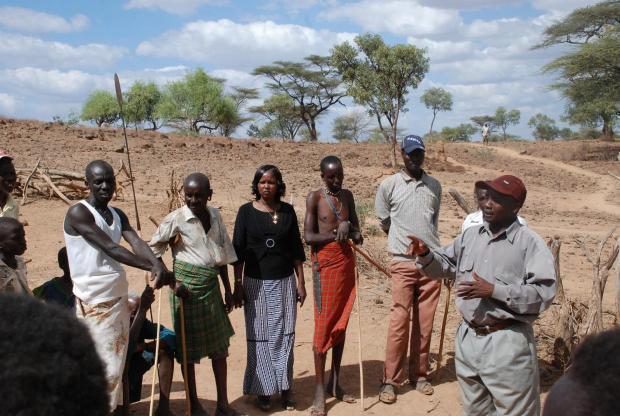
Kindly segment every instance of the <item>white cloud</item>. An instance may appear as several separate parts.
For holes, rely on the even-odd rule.
[[[522,2],[522,0],[469,0],[465,1],[461,0],[421,0],[418,2],[422,5],[437,8],[445,8],[462,10],[465,9],[477,9],[492,6],[500,6],[506,4],[517,4]]]
[[[241,24],[226,19],[215,21],[198,21],[189,23],[179,30],[168,31],[154,39],[140,43],[137,50],[138,55],[184,59],[190,61],[216,64],[220,67],[227,67],[241,69],[249,69],[261,64],[268,64],[275,60],[298,60],[310,54],[326,54],[333,45],[353,38],[356,34],[343,32],[338,33],[325,30],[318,30],[304,26],[289,24],[277,24],[271,21],[256,22]]]
[[[40,33],[49,32],[57,32],[64,33],[84,30],[89,25],[89,19],[85,16],[81,14],[76,15],[69,19],[60,16],[37,11],[25,8],[9,6],[0,6],[0,26],[20,31]]]
[[[478,47],[472,41],[437,41],[426,38],[407,37],[407,43],[420,47],[426,48],[432,64],[444,62],[452,62],[458,59],[469,59],[474,54]]]
[[[100,68],[114,66],[127,52],[125,48],[93,43],[75,47],[62,42],[52,42],[33,37],[10,33],[0,32],[0,54],[4,66],[18,67],[23,66],[34,66],[48,68]]]
[[[207,4],[222,4],[227,2],[224,0],[131,0],[123,6],[126,9],[149,9],[153,10],[160,9],[168,13],[178,15],[188,15],[193,13],[200,7]]]
[[[406,0],[391,0],[383,1],[363,0],[355,3],[348,3],[333,7],[321,13],[320,17],[330,20],[342,20],[353,21],[367,31],[380,32],[387,32],[404,36],[416,36],[452,32],[456,30],[463,23],[457,10],[441,9],[420,5],[416,1]]]
[[[0,114],[4,115],[8,115],[13,113],[15,109],[15,107],[16,101],[14,97],[8,94],[4,93],[0,93]]]
[[[575,9],[593,5],[600,2],[600,0],[533,0],[532,3],[534,7],[540,10],[553,12],[558,17],[565,15],[571,12]]]

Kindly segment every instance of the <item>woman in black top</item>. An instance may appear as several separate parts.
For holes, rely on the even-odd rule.
[[[291,392],[296,315],[296,301],[303,305],[306,295],[303,268],[305,257],[296,214],[293,207],[281,200],[285,192],[285,185],[278,167],[271,165],[263,165],[256,172],[251,187],[256,200],[240,206],[235,223],[233,243],[239,261],[234,265],[235,279],[235,298],[238,303],[244,300],[247,346],[247,363],[243,386],[244,394],[257,395],[259,408],[270,410],[270,395],[281,393],[283,407],[293,411],[295,405]]]

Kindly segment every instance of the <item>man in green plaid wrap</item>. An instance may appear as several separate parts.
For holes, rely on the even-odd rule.
[[[195,372],[195,366],[204,356],[211,359],[216,383],[217,395],[217,404],[216,415],[234,416],[239,414],[228,404],[227,391],[227,358],[230,339],[234,332],[227,314],[233,309],[233,299],[229,281],[227,265],[235,262],[237,258],[219,211],[206,205],[212,196],[209,180],[203,173],[192,173],[184,181],[185,205],[167,215],[154,234],[149,244],[157,256],[161,257],[169,245],[172,250],[176,283],[174,293],[169,294],[175,332],[181,335],[181,325],[180,314],[181,302],[179,298],[183,298],[187,356],[187,374],[184,374],[189,386],[192,415],[208,415],[197,398]],[[180,335],[177,339],[177,360],[183,360]],[[218,280],[219,273],[224,289],[223,299]]]

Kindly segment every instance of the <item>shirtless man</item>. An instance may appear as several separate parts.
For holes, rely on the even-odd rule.
[[[304,239],[312,248],[315,330],[313,343],[316,389],[311,414],[315,416],[326,415],[325,406],[326,394],[348,403],[356,402],[353,397],[344,393],[339,384],[339,373],[348,322],[355,298],[355,261],[353,251],[347,240],[351,239],[356,244],[363,244],[353,196],[349,190],[342,188],[344,176],[342,162],[335,156],[327,156],[320,163],[321,174],[324,184],[323,188],[309,193],[306,202],[306,214],[304,224]],[[327,351],[332,348],[332,369],[327,386],[323,383]]]
[[[157,289],[175,278],[156,257],[145,242],[141,240],[130,224],[126,215],[120,209],[108,207],[116,188],[115,176],[112,166],[102,160],[96,160],[89,163],[85,170],[86,183],[90,192],[87,198],[69,208],[64,223],[64,233],[74,293],[76,297],[76,316],[83,320],[89,329],[100,357],[105,364],[110,398],[110,411],[114,411],[119,403],[122,395],[122,375],[125,362],[128,343],[130,313],[128,303],[128,285],[123,264],[151,272],[151,279]],[[121,236],[129,243],[133,252],[120,245]]]

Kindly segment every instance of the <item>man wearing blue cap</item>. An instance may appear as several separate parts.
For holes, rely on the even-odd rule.
[[[402,385],[407,379],[420,392],[428,395],[433,394],[433,388],[428,380],[430,343],[434,316],[439,299],[441,283],[423,275],[416,265],[414,256],[408,255],[409,235],[418,235],[433,248],[440,248],[440,243],[437,229],[442,189],[439,182],[425,172],[422,168],[425,156],[425,147],[423,141],[419,136],[409,135],[402,140],[401,149],[404,169],[388,178],[381,183],[376,196],[375,207],[382,228],[388,235],[388,249],[392,256],[391,270],[392,282],[392,304],[387,338],[386,355],[382,385],[379,399],[385,403],[394,403],[396,399],[396,388]],[[407,374],[404,368],[408,346],[410,350]],[[412,326],[409,321],[413,311]]]

